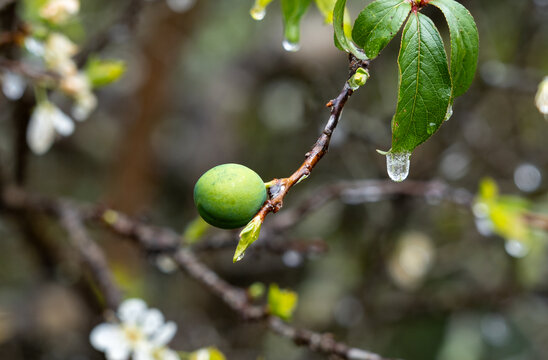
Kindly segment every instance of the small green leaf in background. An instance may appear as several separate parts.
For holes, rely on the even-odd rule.
[[[413,12],[409,18],[403,32],[400,52],[398,57],[399,73],[399,90],[397,108],[392,123],[392,146],[391,153],[407,153],[412,151],[431,136],[443,122],[447,112],[451,97],[451,81],[445,52],[441,36],[432,21],[426,16],[418,12]]]
[[[300,22],[302,17],[306,12],[310,4],[310,0],[282,0],[281,5],[284,24],[284,40],[283,45],[285,50],[290,51],[296,51],[299,49],[300,31]]]
[[[183,238],[187,244],[193,244],[199,241],[203,236],[211,227],[208,223],[203,220],[201,216],[197,216],[194,220],[187,225],[183,233]]]
[[[493,232],[509,241],[516,240],[525,244],[530,240],[530,230],[523,218],[524,214],[529,211],[531,207],[531,203],[525,199],[518,196],[504,195],[499,194],[498,186],[493,179],[487,178],[480,181],[479,190],[473,207],[475,216],[481,219],[489,219]]]
[[[368,5],[359,15],[354,24],[352,33],[352,37],[356,44],[364,49],[367,56],[372,59],[378,56],[379,53],[397,33],[411,10],[411,4],[405,0],[377,0]]]
[[[269,309],[271,314],[277,316],[286,321],[290,320],[297,305],[298,299],[298,294],[290,290],[280,289],[277,284],[271,284],[269,288],[268,297],[268,303]]]
[[[88,61],[85,67],[85,72],[93,88],[105,86],[118,80],[126,71],[126,66],[124,62],[120,60],[102,60],[92,56]]]
[[[333,14],[335,5],[337,0],[315,0],[317,7],[324,17],[325,23],[329,24],[333,23]],[[352,27],[349,14],[346,8],[344,15],[344,24],[343,26],[345,34],[349,39],[351,37]]]
[[[544,280],[543,269],[546,249],[548,245],[548,237],[547,233],[539,229],[532,228],[526,221],[524,216],[531,213],[533,204],[528,200],[518,196],[500,195],[498,187],[494,180],[487,178],[480,181],[478,193],[473,206],[473,211],[476,218],[476,224],[480,233],[487,235],[493,233],[505,239],[505,249],[508,254],[517,259],[516,271],[519,279],[523,285],[532,287]]]
[[[453,92],[453,97],[457,97],[465,93],[473,81],[478,61],[479,41],[478,31],[473,18],[469,11],[459,3],[453,0],[433,0],[428,3],[437,6],[443,13],[449,26],[451,41],[451,57],[450,62]]]
[[[196,351],[192,352],[188,358],[190,360],[226,360],[225,356],[219,350],[214,347],[210,347],[206,348],[203,348]]]
[[[333,21],[333,11],[336,1],[337,0],[315,0],[316,5],[324,17],[326,23],[332,23]]]
[[[345,32],[344,27],[345,14],[346,0],[337,0],[333,12],[333,16],[334,38],[335,44],[338,48],[342,50],[353,54],[357,58],[363,60],[367,59],[367,56],[359,49],[354,45],[354,43],[350,40]]]
[[[262,223],[261,219],[257,216],[252,219],[240,233],[239,237],[240,237],[233,259],[233,262],[237,262],[241,260],[244,256],[247,249],[251,244],[257,240],[259,236]]]
[[[261,282],[255,282],[248,287],[247,291],[249,295],[252,299],[257,299],[262,297],[265,293],[265,285]]]

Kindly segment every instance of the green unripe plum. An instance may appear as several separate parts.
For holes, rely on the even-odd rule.
[[[229,163],[217,166],[209,170],[200,177],[194,188],[194,201],[200,215],[205,221],[214,226],[225,229],[232,229],[242,227],[248,223],[258,211],[266,200],[267,194],[265,184],[258,174],[252,170],[242,165]]]

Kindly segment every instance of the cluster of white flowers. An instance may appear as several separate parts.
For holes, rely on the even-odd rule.
[[[180,360],[178,353],[166,346],[175,334],[177,328],[175,323],[165,321],[161,312],[156,309],[149,309],[143,300],[134,298],[124,301],[116,312],[120,322],[116,323],[103,323],[95,327],[90,334],[90,342],[95,349],[104,352],[107,360],[127,360],[131,356],[133,360]]]
[[[91,83],[85,72],[79,70],[72,57],[78,52],[78,46],[71,41],[68,37],[59,32],[52,31],[42,40],[29,36],[25,41],[25,48],[33,55],[42,60],[46,69],[55,73],[60,77],[58,89],[73,100],[71,115],[75,120],[84,121],[97,106],[97,100],[92,91]],[[27,142],[32,151],[39,155],[47,152],[55,140],[55,135],[68,136],[74,131],[73,120],[48,99],[44,91],[43,96],[37,99],[38,104],[33,111],[27,133]],[[80,7],[80,0],[48,0],[39,10],[39,15],[43,20],[56,25],[64,24],[72,17],[78,14]],[[55,124],[65,124],[61,127]],[[68,121],[72,125],[66,125]]]

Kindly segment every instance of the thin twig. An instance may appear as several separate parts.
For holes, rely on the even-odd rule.
[[[0,68],[16,73],[34,81],[41,82],[55,83],[60,80],[60,76],[53,72],[36,69],[29,65],[24,62],[4,59],[0,59]]]
[[[324,155],[327,153],[332,134],[336,127],[348,98],[352,95],[353,91],[346,81],[338,96],[334,99],[328,102],[327,106],[331,108],[330,117],[322,133],[315,143],[311,150],[305,154],[305,160],[297,170],[290,176],[286,178],[274,179],[269,183],[269,191],[270,197],[261,208],[255,216],[255,218],[259,218],[261,223],[264,222],[265,217],[271,212],[275,213],[282,207],[284,198],[292,187],[309,176],[312,170]],[[350,55],[349,78],[355,73],[358,68],[367,68],[370,61],[362,61]]]
[[[94,280],[99,288],[108,308],[115,311],[118,307],[122,298],[121,293],[113,278],[108,266],[106,259],[101,249],[90,237],[82,221],[81,215],[77,209],[66,203],[55,207],[59,217],[60,223],[67,232],[72,243],[82,258],[83,262],[87,264]]]

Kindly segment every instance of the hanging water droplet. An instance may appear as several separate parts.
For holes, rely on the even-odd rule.
[[[254,7],[250,10],[250,14],[253,19],[259,21],[263,20],[266,14],[266,10],[263,6],[263,8],[259,7]]]
[[[237,262],[243,259],[245,255],[245,252],[243,252],[237,256],[235,260],[235,262]]]
[[[289,52],[295,52],[299,50],[300,48],[300,44],[291,42],[289,40],[285,39],[284,40],[282,44],[282,45],[284,49],[285,50]]]
[[[389,176],[392,180],[396,182],[400,182],[406,179],[409,173],[411,152],[391,153],[391,152],[386,155],[387,167],[387,171]]]
[[[451,117],[453,114],[453,109],[451,105],[450,105],[447,110],[444,120],[444,121],[448,121]]]

